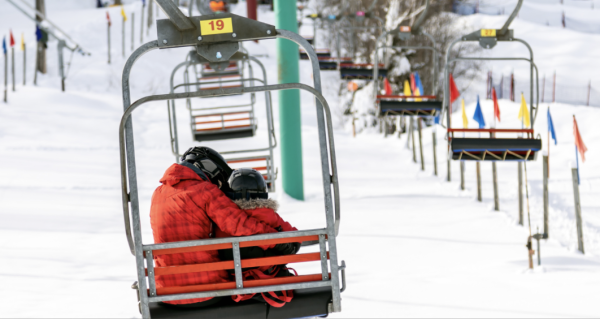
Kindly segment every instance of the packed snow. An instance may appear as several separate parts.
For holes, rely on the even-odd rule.
[[[500,212],[494,211],[490,163],[482,163],[483,203],[477,202],[474,163],[466,163],[466,191],[459,190],[459,162],[452,162],[452,183],[445,182],[447,145],[441,128],[437,128],[438,177],[433,174],[432,127],[422,130],[426,171],[412,161],[412,150],[406,148],[406,136],[387,136],[368,131],[355,137],[344,124],[337,95],[340,85],[336,72],[323,72],[324,92],[334,110],[335,138],[341,197],[341,229],[337,239],[340,259],[346,261],[348,288],[342,295],[342,313],[332,314],[332,318],[397,317],[598,317],[600,292],[600,206],[595,200],[600,189],[600,148],[594,143],[600,134],[594,127],[600,108],[548,103],[541,105],[535,128],[547,146],[545,111],[549,104],[557,131],[558,145],[550,145],[550,239],[541,242],[542,265],[528,270],[526,245],[529,229],[518,225],[516,163],[499,163]],[[0,243],[1,317],[35,317],[74,318],[141,317],[131,285],[136,280],[135,261],[128,248],[122,220],[118,139],[118,126],[123,110],[120,85],[122,66],[120,8],[92,9],[95,1],[47,0],[48,16],[93,55],[86,57],[74,55],[66,83],[67,91],[61,93],[56,62],[56,40],[49,43],[48,57],[49,73],[38,77],[38,87],[32,84],[32,63],[28,64],[27,85],[23,87],[21,73],[17,71],[17,92],[9,92],[9,104],[0,104]],[[166,103],[152,103],[133,113],[139,190],[144,243],[152,243],[149,215],[150,197],[164,171],[174,162],[169,145]],[[540,69],[558,69],[574,78],[596,76],[598,41],[590,40],[591,34],[545,26],[517,19],[514,23],[515,33],[531,43]],[[314,100],[305,92],[301,93],[305,201],[295,201],[281,192],[281,180],[277,180],[277,193],[270,195],[281,202],[280,214],[301,230],[324,226],[323,199]],[[139,60],[131,74],[132,99],[168,92],[168,79],[172,69],[183,60],[189,49],[154,50]],[[576,115],[583,138],[590,150],[581,166],[581,195],[586,255],[577,251],[570,163],[575,157],[572,130],[572,115]],[[7,2],[0,2],[0,30],[5,35],[10,27],[18,38],[24,31],[28,47],[28,61],[33,61],[33,24]],[[542,227],[542,161],[527,163],[532,228]],[[255,138],[205,143],[222,152],[267,142],[263,95],[257,95],[258,134]],[[269,83],[277,83],[275,40],[244,44],[266,65]],[[518,127],[518,103],[501,100],[502,121],[497,127]],[[181,149],[193,145],[183,101],[177,104]],[[473,26],[465,34],[483,26],[500,26],[504,17],[480,15],[465,17]],[[462,94],[469,97],[466,110],[471,122],[476,93],[484,97],[485,79]],[[113,19],[112,65],[107,65],[106,10]],[[124,7],[128,13],[136,11],[135,46],[139,46],[140,3],[131,1]],[[312,84],[308,62],[301,62],[301,82]],[[260,7],[258,20],[274,24],[274,13]],[[523,54],[509,45],[483,54]],[[486,121],[492,123],[492,103],[481,99]],[[275,125],[278,133],[278,96],[274,93]],[[311,265],[294,267],[301,273],[310,273]],[[143,40],[156,40],[155,26]],[[234,13],[246,15],[243,0]],[[127,56],[130,52],[130,24],[127,30]],[[218,101],[223,103],[248,97],[228,97]],[[461,123],[460,113],[454,113],[453,123]],[[509,64],[495,64],[494,68],[510,69]],[[17,66],[21,66],[21,54],[17,49]],[[514,71],[529,73],[517,65]],[[303,34],[311,33],[307,24]]]

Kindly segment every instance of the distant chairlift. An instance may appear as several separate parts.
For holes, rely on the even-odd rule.
[[[427,12],[429,1],[427,1],[425,8],[412,27],[406,26],[401,26],[394,30],[388,31],[384,33],[377,39],[374,57],[375,64],[378,64],[379,58],[379,50],[392,49],[401,49],[428,50],[432,52],[432,59],[433,65],[432,74],[433,84],[431,90],[431,95],[425,95],[425,92],[420,92],[422,96],[388,95],[380,95],[376,93],[379,91],[379,80],[380,76],[377,68],[373,68],[373,76],[375,83],[375,87],[376,101],[380,116],[401,116],[432,117],[436,116],[442,111],[442,101],[436,96],[437,84],[437,80],[439,75],[438,64],[438,57],[435,39],[429,34],[421,30],[420,26]],[[378,46],[390,34],[396,35],[402,40],[406,41],[417,35],[425,35],[431,42],[431,46],[410,46],[406,45],[398,46]]]
[[[182,88],[189,93],[191,88],[200,91],[240,88],[248,86],[254,86],[255,82],[266,84],[266,72],[261,62],[257,59],[241,52],[237,52],[227,61],[213,65],[218,70],[206,68],[207,60],[198,54],[195,49],[188,54],[186,61],[178,65],[173,71],[171,77],[171,92],[174,93],[176,89]],[[191,99],[186,99],[186,106],[190,113],[191,123],[191,130],[195,140],[199,142],[252,137],[255,135],[258,121],[255,117],[254,106],[256,102],[255,93],[250,93],[250,100],[249,104],[225,105],[204,105],[200,107],[193,107]],[[268,133],[268,144],[267,148],[229,151],[221,153],[232,167],[252,167],[262,174],[271,192],[275,192],[275,182],[278,172],[274,164],[274,156],[273,151],[277,144],[274,130],[272,109],[270,92],[265,92],[265,97]],[[175,100],[168,102],[170,114],[172,150],[178,161],[181,156],[179,152],[179,144],[176,130],[177,126],[175,114]],[[199,65],[202,69],[202,74],[209,75],[198,78],[198,82],[189,82],[189,69],[195,70]],[[184,83],[175,86],[173,79],[176,73],[180,68],[184,68]],[[253,62],[262,69],[263,78],[255,78],[252,66]],[[247,67],[249,77],[244,77],[244,71]],[[207,74],[206,69],[212,70]]]
[[[534,62],[532,50],[528,43],[523,40],[514,38],[512,29],[508,29],[509,25],[516,16],[524,0],[519,1],[514,11],[501,29],[482,29],[457,39],[451,43],[446,52],[444,76],[446,80],[444,88],[444,107],[443,112],[447,112],[448,135],[449,147],[453,160],[494,161],[534,161],[537,154],[542,148],[541,138],[535,138],[533,127],[537,115],[539,103],[539,79],[537,67]],[[452,112],[450,100],[449,75],[449,66],[452,62],[469,60],[494,60],[527,61],[530,65],[530,113],[532,117],[531,128],[525,129],[456,129],[451,127],[451,116]],[[497,57],[493,58],[477,57],[464,57],[450,58],[450,53],[456,44],[462,42],[472,42],[477,41],[483,49],[493,49],[498,42],[520,42],[529,50],[529,58]],[[467,137],[456,136],[455,133],[485,133],[484,137],[471,136]],[[522,135],[510,138],[497,138],[496,134],[515,134]],[[534,107],[534,70],[535,72],[535,88],[536,98]]]
[[[379,22],[379,26],[353,26],[339,27],[336,33],[336,40],[337,62],[339,66],[340,76],[341,80],[350,80],[354,79],[367,80],[373,80],[374,73],[374,69],[376,69],[379,77],[387,77],[387,70],[384,64],[355,63],[354,58],[348,59],[341,56],[341,50],[339,38],[341,33],[346,30],[349,31],[354,32],[354,30],[363,30],[376,29],[383,32],[383,23],[382,19],[374,15],[370,12],[364,12],[360,11],[353,15],[345,15],[339,22],[352,19],[358,22],[362,22],[366,19],[374,19]]]
[[[308,43],[295,33],[277,29],[273,26],[231,14],[212,15],[179,19],[183,15],[171,0],[155,0],[171,19],[158,21],[158,39],[142,45],[129,58],[123,70],[123,99],[124,111],[119,128],[123,213],[128,244],[136,262],[137,282],[132,286],[137,292],[140,311],[144,319],[175,318],[298,318],[324,316],[341,310],[341,293],[346,289],[344,261],[339,264],[336,237],[339,231],[340,219],[339,192],[331,111],[321,92],[321,80],[319,70],[313,67],[314,86],[297,83],[203,90],[142,97],[135,102],[131,101],[129,80],[134,62],[147,52],[158,49],[172,49],[185,46],[203,48],[203,58],[215,60],[214,55],[205,52],[211,47],[218,49],[229,59],[237,50],[237,44],[242,41],[277,38],[290,40],[305,47],[312,61],[316,61],[316,55]],[[210,238],[198,240],[155,244],[144,243],[142,237],[143,232],[140,211],[133,128],[131,115],[136,109],[148,106],[150,101],[171,101],[192,98],[225,96],[243,93],[257,93],[291,89],[306,91],[314,95],[317,112],[319,151],[324,191],[324,209],[326,228],[226,238]],[[183,308],[168,307],[160,302],[276,291],[294,290],[294,299],[281,308],[273,307],[266,303],[252,300],[236,303],[230,298],[225,298],[216,304],[198,308]],[[154,261],[154,256],[190,252],[231,249],[235,260],[231,263],[221,262],[165,267],[159,267]],[[156,276],[180,273],[200,273],[211,270],[234,270],[236,276],[229,282],[199,285],[156,287]],[[243,267],[293,263],[312,262],[316,274],[266,279],[245,279],[241,276]],[[318,243],[319,251],[294,255],[249,259],[240,257],[239,248],[291,242]],[[202,31],[196,27],[204,20],[229,18],[236,37],[204,36],[201,45],[196,40]],[[173,104],[169,103],[170,123],[174,123]],[[186,83],[192,87],[196,83]]]
[[[320,70],[337,70],[338,68],[337,60],[331,56],[331,53],[329,49],[316,49],[317,27],[317,22],[321,22],[322,27],[324,25],[324,21],[328,23],[329,28],[331,29],[332,24],[337,20],[337,16],[333,15],[329,15],[328,17],[324,18],[319,14],[310,14],[305,17],[312,19],[313,23],[313,36],[307,37],[303,37],[312,44],[316,51],[319,62]],[[306,51],[301,48],[299,50],[301,60],[307,60],[309,59]]]

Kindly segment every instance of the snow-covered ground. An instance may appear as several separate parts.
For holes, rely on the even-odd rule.
[[[342,222],[338,242],[340,258],[346,260],[348,284],[342,303],[343,312],[331,317],[597,317],[600,313],[600,206],[594,202],[600,188],[600,151],[595,139],[600,137],[593,123],[600,109],[558,104],[551,106],[560,144],[551,146],[550,219],[550,240],[542,242],[542,266],[532,271],[527,270],[526,229],[517,225],[516,164],[499,162],[501,212],[493,211],[490,163],[482,164],[484,203],[475,201],[474,164],[467,163],[467,192],[458,190],[459,163],[452,163],[453,182],[445,182],[445,143],[438,133],[439,177],[432,174],[431,128],[424,130],[426,172],[412,162],[412,151],[405,148],[406,139],[364,133],[355,138],[341,127],[335,133],[342,203]],[[134,291],[128,287],[136,280],[134,259],[129,253],[124,234],[121,207],[118,152],[118,125],[122,111],[120,76],[124,60],[121,56],[119,8],[109,8],[113,21],[113,65],[106,65],[105,10],[88,9],[90,1],[47,1],[49,14],[93,56],[74,56],[65,94],[59,91],[53,41],[49,47],[49,74],[40,77],[39,87],[32,87],[30,71],[27,86],[18,85],[16,93],[9,92],[9,103],[0,106],[0,242],[1,317],[139,317]],[[134,120],[140,200],[145,242],[152,242],[148,218],[150,197],[163,172],[174,161],[169,149],[167,116],[164,103],[156,103],[135,111]],[[302,123],[306,201],[300,203],[280,193],[272,194],[281,201],[281,215],[299,228],[323,227],[322,190],[316,139],[315,107],[310,96],[302,92]],[[597,61],[573,31],[552,29],[553,35],[536,41],[534,27],[517,20],[514,29],[532,42],[540,64],[563,64],[583,74],[592,74]],[[187,49],[152,51],[136,64],[131,79],[133,99],[168,91],[168,77],[172,68],[184,59]],[[568,163],[573,160],[572,114],[577,115],[583,137],[589,148],[586,162],[580,166],[586,256],[576,251],[572,193]],[[541,226],[541,160],[528,164],[532,226]],[[269,54],[260,58],[267,68],[270,84],[277,81],[275,41],[245,44],[252,54]],[[16,34],[33,29],[6,1],[0,4],[0,29],[12,27]],[[205,143],[219,151],[233,149],[266,139],[264,112],[258,107],[259,133],[255,139]],[[182,149],[193,144],[183,102],[177,105]],[[338,85],[335,72],[323,73],[325,94],[335,108]],[[503,126],[515,123],[517,104],[501,100]],[[545,104],[535,128],[545,138]],[[311,73],[302,61],[302,82],[311,83]],[[275,21],[271,12],[260,10],[259,19],[266,22]],[[486,121],[491,122],[491,103],[482,101]],[[140,3],[126,5],[128,12],[139,9]],[[296,269],[305,274],[309,266],[300,265]],[[473,114],[474,104],[467,105],[467,114]],[[235,11],[244,15],[243,2]],[[70,10],[57,12],[59,3]],[[155,39],[155,29],[144,40]],[[566,41],[574,45],[557,48]],[[138,24],[135,45],[139,45]],[[278,120],[277,97],[274,108]],[[258,106],[265,101],[259,94]]]

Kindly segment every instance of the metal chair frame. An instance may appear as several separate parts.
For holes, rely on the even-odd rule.
[[[326,100],[321,93],[321,79],[316,54],[308,42],[297,34],[286,30],[278,30],[269,25],[231,14],[225,14],[187,18],[168,0],[156,0],[170,19],[157,21],[158,29],[158,40],[147,43],[135,50],[128,59],[123,70],[122,83],[124,113],[121,119],[119,127],[120,159],[123,213],[127,238],[130,250],[136,258],[140,307],[143,318],[150,318],[149,302],[155,302],[273,291],[327,287],[331,287],[332,293],[331,312],[341,312],[341,303],[340,270],[343,276],[345,265],[338,265],[336,237],[339,230],[340,216],[338,180],[331,113]],[[254,93],[293,89],[308,91],[315,96],[324,196],[324,206],[326,218],[326,228],[241,237],[196,240],[192,241],[154,244],[143,244],[141,227],[132,119],[131,115],[137,109],[152,101],[163,101],[202,97],[213,97],[244,93]],[[143,97],[132,103],[129,81],[131,71],[135,63],[143,54],[159,48],[171,48],[210,45],[231,48],[231,43],[249,40],[271,38],[288,39],[302,46],[309,54],[313,70],[314,87],[299,83],[268,85],[252,87],[217,89],[195,92],[173,93]],[[322,280],[316,281],[245,288],[241,275],[241,262],[235,263],[236,289],[217,290],[157,296],[152,289],[155,288],[152,253],[156,250],[203,246],[217,244],[231,244],[234,255],[234,261],[238,261],[240,243],[261,240],[281,240],[286,238],[318,235],[321,252],[329,248],[329,254],[319,254],[323,275]],[[201,45],[195,41],[201,30],[189,28],[188,24],[192,26],[200,20],[231,18],[234,26],[240,26],[237,38],[224,40],[221,36],[207,37]],[[146,279],[146,261],[148,265],[148,275]]]
[[[470,61],[474,60],[485,61],[525,61],[530,63],[530,101],[531,127],[533,128],[539,108],[539,78],[537,66],[534,62],[534,57],[533,52],[529,44],[522,39],[514,38],[512,29],[508,29],[509,25],[516,16],[522,4],[523,0],[519,0],[518,4],[504,25],[501,29],[482,29],[456,39],[448,46],[445,56],[444,78],[445,80],[443,105],[441,118],[444,118],[443,113],[446,112],[446,119],[448,135],[449,151],[451,152],[451,142],[454,137],[454,132],[481,132],[481,130],[475,129],[451,129],[451,109],[449,79],[449,65],[454,62],[461,61]],[[499,42],[518,42],[523,44],[529,51],[529,58],[523,57],[457,57],[450,60],[450,54],[454,46],[462,42],[473,42],[477,41],[482,48],[487,49],[492,49]],[[507,133],[505,132],[527,134],[527,139],[534,139],[533,129],[512,130],[490,129],[490,139],[494,139],[496,133]],[[458,158],[463,161],[463,155],[466,155],[477,160],[485,160],[486,155],[492,154],[490,150],[482,149],[483,155],[480,157],[462,150]],[[534,156],[538,153],[533,150],[529,150],[526,156],[518,156],[517,161],[525,161],[529,159],[532,152]],[[507,154],[515,154],[509,150],[506,150],[502,157],[496,155],[494,160],[501,161],[506,159]],[[535,74],[536,99],[534,101],[534,70]],[[493,31],[493,36],[488,36],[487,31]],[[452,159],[451,155],[448,159]]]

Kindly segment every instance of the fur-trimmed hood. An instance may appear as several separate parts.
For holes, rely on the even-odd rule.
[[[251,200],[237,199],[239,200],[234,200],[234,204],[235,202],[240,208],[244,210],[248,210],[262,208],[267,208],[276,211],[278,210],[279,205],[277,201],[273,199],[249,199]]]

